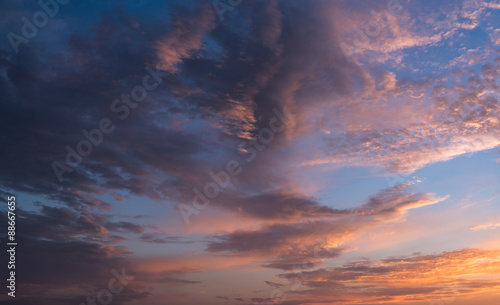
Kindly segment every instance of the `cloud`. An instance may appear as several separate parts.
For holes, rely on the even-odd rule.
[[[141,236],[141,241],[142,241],[149,243],[164,244],[173,243],[177,243],[186,244],[193,243],[190,241],[186,241],[182,238],[178,236],[166,236],[162,234],[156,233],[146,233],[142,235]]]
[[[394,173],[412,172],[433,163],[446,161],[461,155],[495,148],[500,145],[500,131],[498,127],[499,105],[496,86],[491,80],[498,68],[496,63],[492,62],[482,66],[481,73],[469,72],[461,73],[469,79],[466,86],[453,86],[445,84],[445,80],[439,81],[429,90],[430,83],[399,83],[396,89],[391,92],[392,97],[384,93],[384,99],[375,98],[357,105],[349,106],[342,110],[326,114],[336,118],[334,126],[328,121],[318,127],[330,132],[317,137],[324,142],[321,153],[317,153],[315,157],[302,161],[302,165],[335,164],[339,166],[365,166],[380,167]],[[408,98],[402,91],[421,92],[418,98]],[[393,116],[391,120],[382,120],[388,115]]]
[[[497,229],[495,228],[500,227],[500,223],[490,223],[488,224],[483,224],[470,227],[471,230],[484,230]]]
[[[253,217],[264,220],[268,219],[271,220],[287,220],[341,216],[349,211],[336,209],[322,205],[312,198],[303,197],[301,194],[275,192],[273,193],[263,193],[254,195],[246,196],[228,194],[226,198],[223,196],[214,204],[222,206],[228,210],[237,211],[240,215]]]
[[[43,205],[40,214],[26,211],[18,208],[16,222],[23,224],[16,227],[16,238],[23,245],[22,250],[18,247],[16,253],[16,278],[18,279],[17,286],[18,291],[24,291],[23,295],[16,295],[21,303],[28,304],[43,304],[47,301],[57,299],[60,303],[77,302],[87,296],[95,295],[95,289],[102,289],[114,275],[110,272],[125,267],[129,275],[134,273],[134,268],[128,263],[127,258],[131,253],[126,247],[116,245],[124,240],[122,236],[112,235],[94,218],[90,215],[85,216],[65,208],[51,208]],[[116,303],[124,305],[125,301],[143,299],[144,289],[139,285],[132,283],[124,293],[116,296]],[[7,260],[8,252],[3,252],[0,257]],[[6,211],[1,211],[0,216],[7,218]]]
[[[450,196],[440,197],[435,197],[434,194],[420,193],[407,193],[406,189],[408,185],[400,184],[382,191],[370,198],[368,202],[356,210],[357,214],[377,215],[392,214],[398,214],[403,213],[408,210],[438,203],[445,200]]]
[[[209,4],[205,4],[201,9],[191,12],[186,8],[179,6],[178,11],[172,21],[172,30],[168,31],[167,37],[161,39],[158,43],[158,55],[160,62],[161,69],[167,71],[174,73],[178,71],[178,66],[184,59],[191,58],[198,51],[203,48],[203,39],[206,34],[215,28],[215,16],[209,8]]]
[[[286,270],[293,269],[306,269],[314,267],[324,260],[339,256],[349,248],[345,245],[358,231],[367,229],[387,221],[393,221],[404,216],[407,210],[434,204],[444,201],[448,197],[437,197],[433,194],[417,193],[409,193],[408,185],[398,185],[382,191],[373,196],[364,204],[356,208],[339,210],[322,220],[309,220],[299,219],[291,223],[279,223],[263,226],[256,230],[239,230],[227,234],[214,236],[215,240],[208,244],[207,251],[211,253],[224,252],[239,256],[253,256],[258,259],[267,261],[264,266]]]
[[[41,205],[39,212],[31,212],[18,208],[16,212],[17,217],[16,222],[23,224],[16,227],[16,238],[23,243],[22,250],[16,251],[17,264],[16,269],[16,278],[21,279],[17,283],[19,291],[25,291],[18,297],[23,304],[43,304],[47,301],[57,299],[61,304],[71,302],[80,302],[86,298],[95,296],[96,292],[107,287],[109,279],[113,278],[112,269],[119,270],[125,267],[126,273],[137,277],[121,293],[113,296],[113,301],[120,305],[135,300],[142,300],[151,296],[150,283],[168,283],[168,285],[193,285],[201,282],[181,278],[185,274],[194,272],[193,268],[183,268],[178,265],[165,270],[149,270],[143,267],[146,262],[133,258],[133,250],[122,244],[129,239],[120,234],[140,234],[146,228],[124,221],[112,222],[108,216],[84,212],[78,212],[65,207],[59,208]],[[145,233],[140,236],[143,241],[155,243],[191,243],[179,237],[162,235],[157,233]],[[0,258],[7,260],[8,252],[2,252]],[[0,211],[0,216],[7,219],[6,211]],[[40,302],[36,301],[33,296],[43,300]],[[6,238],[2,238],[2,242],[6,242]],[[47,274],[53,275],[47,278]]]
[[[489,279],[480,279],[479,276],[488,276],[497,274],[500,269],[499,250],[462,249],[454,251],[425,255],[418,253],[409,256],[393,257],[378,261],[369,260],[357,261],[352,261],[341,266],[333,268],[282,274],[281,278],[292,278],[299,277],[304,285],[309,288],[295,293],[293,298],[299,301],[314,296],[317,302],[328,302],[337,303],[339,298],[346,302],[362,304],[385,303],[402,303],[421,302],[442,299],[451,301],[480,293],[491,293],[498,289],[500,281],[493,277]]]

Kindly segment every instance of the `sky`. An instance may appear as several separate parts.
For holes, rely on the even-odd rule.
[[[3,283],[8,277],[8,202],[14,200],[16,209],[15,299],[6,285],[1,288],[0,304],[37,305],[81,304],[272,305],[470,304],[493,305],[500,304],[500,84],[500,2],[496,0],[433,1],[387,0],[189,0],[55,1],[4,0],[0,4],[0,198],[0,267]]]

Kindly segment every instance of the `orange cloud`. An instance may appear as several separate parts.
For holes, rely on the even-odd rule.
[[[308,289],[296,293],[292,296],[298,300],[308,300],[301,304],[317,304],[321,303],[340,304],[396,304],[417,302],[422,303],[442,300],[448,303],[454,300],[473,297],[482,294],[496,294],[500,286],[500,250],[463,249],[439,254],[425,255],[419,253],[402,257],[392,257],[379,261],[368,260],[351,262],[335,268],[296,273],[281,274],[281,277],[287,279],[300,278],[302,282]]]

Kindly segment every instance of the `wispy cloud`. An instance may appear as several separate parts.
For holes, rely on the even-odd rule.
[[[490,230],[495,229],[499,227],[500,227],[500,223],[491,223],[487,224],[483,224],[477,225],[470,227],[471,230]]]

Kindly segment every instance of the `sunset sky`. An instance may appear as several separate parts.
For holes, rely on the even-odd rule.
[[[500,81],[500,2],[496,0],[310,0],[181,0],[39,1],[7,0],[0,2],[0,140],[0,193],[3,204],[0,209],[0,266],[2,282],[7,278],[7,197],[16,196],[16,298],[9,297],[4,284],[0,304],[34,305],[101,304],[124,305],[323,305],[416,304],[500,305]]]

